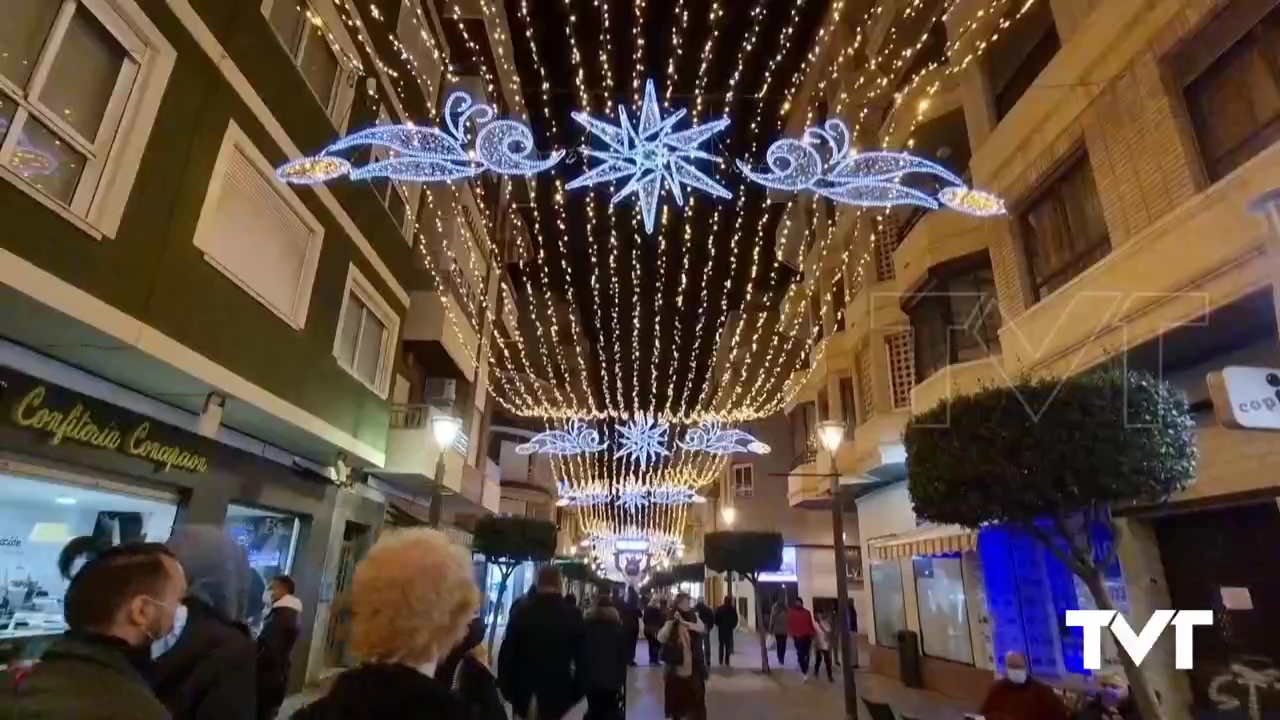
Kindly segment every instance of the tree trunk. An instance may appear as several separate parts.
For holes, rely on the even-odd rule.
[[[761,672],[765,674],[771,674],[768,655],[768,651],[766,640],[767,633],[766,629],[769,619],[764,612],[765,607],[757,585],[754,581],[752,584],[757,606],[757,632],[761,655]]]
[[[1162,717],[1154,690],[1148,682],[1146,676],[1123,648],[1118,648],[1118,653],[1130,686],[1130,692],[1144,720],[1158,720]],[[1098,609],[1113,610],[1117,609],[1105,587],[1102,574],[1104,570],[1095,564],[1090,564],[1082,577],[1091,594]]]
[[[503,567],[496,598],[494,604],[495,608],[500,607],[503,598],[510,578],[515,569],[513,565],[510,569]],[[497,622],[496,613],[488,629],[488,637],[486,649],[491,663],[494,662],[493,647],[496,633]],[[496,668],[496,663],[492,666]]]

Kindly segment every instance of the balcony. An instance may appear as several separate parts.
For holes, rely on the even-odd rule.
[[[977,360],[947,365],[916,385],[912,391],[912,413],[918,413],[926,411],[942,402],[958,396],[973,394],[984,388],[999,386],[1007,382],[1001,356],[997,355]]]
[[[438,411],[433,407],[422,405],[393,405],[391,411],[390,429],[388,434],[386,463],[373,474],[394,482],[409,491],[421,491],[435,481],[435,472],[440,452],[432,433],[430,420]],[[454,443],[446,452],[443,488],[446,493],[458,494],[462,491],[468,439],[460,431]]]
[[[902,440],[903,432],[911,414],[909,408],[877,413],[856,428],[850,441],[845,442],[837,453],[836,464],[841,475],[856,478],[891,481],[905,477],[905,466],[906,452]]]
[[[986,250],[989,244],[993,221],[989,218],[977,218],[963,213],[947,211],[935,211],[923,216],[911,229],[894,253],[895,273],[901,293],[905,295],[911,293],[927,283],[931,269],[957,259]]]
[[[409,312],[402,328],[402,339],[407,342],[435,343],[441,347],[468,381],[474,381],[476,360],[479,352],[479,336],[474,312],[466,309],[469,305],[460,301],[465,295],[451,276],[445,283],[446,287],[411,291]]]

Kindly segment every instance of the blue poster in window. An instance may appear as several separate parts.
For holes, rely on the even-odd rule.
[[[1032,675],[1047,678],[1059,677],[1061,673],[1058,652],[1057,631],[1059,623],[1055,616],[1052,594],[1045,565],[1043,546],[1035,539],[1019,533],[1014,533],[1011,544],[1015,570],[1018,580],[1018,600],[1022,610],[1024,634],[1026,638],[1028,663]]]
[[[1011,651],[1026,652],[1026,643],[1023,633],[1023,623],[1017,590],[1018,580],[1013,567],[1009,530],[998,527],[981,529],[978,538],[978,552],[983,568],[983,579],[992,626],[992,641],[995,664],[1000,673],[1004,672],[1004,656]]]

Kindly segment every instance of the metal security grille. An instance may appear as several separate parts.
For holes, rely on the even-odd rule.
[[[913,333],[909,329],[886,337],[886,351],[891,383],[891,393],[894,409],[910,408],[911,403],[911,392],[915,383],[915,366]]]

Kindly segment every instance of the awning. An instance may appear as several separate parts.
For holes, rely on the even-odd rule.
[[[977,539],[977,531],[954,525],[921,528],[901,534],[868,541],[867,545],[872,559],[887,560],[922,556],[941,555],[966,552],[976,549]]]

